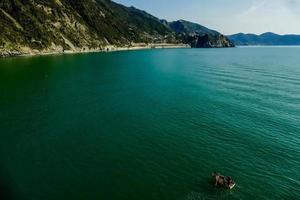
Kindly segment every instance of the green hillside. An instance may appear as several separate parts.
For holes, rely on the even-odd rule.
[[[35,54],[53,52],[62,52],[70,50],[75,51],[100,50],[108,47],[106,46],[125,47],[133,45],[137,43],[171,43],[175,44],[184,42],[190,44],[188,40],[155,17],[145,12],[132,7],[126,7],[109,0],[0,0],[0,55],[5,56],[31,53]]]

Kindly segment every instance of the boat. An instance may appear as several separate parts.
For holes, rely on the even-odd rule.
[[[222,175],[222,174],[214,172],[213,174],[212,172],[213,181],[214,179],[215,186],[219,186],[230,190],[234,188],[236,184],[234,180],[231,177]]]

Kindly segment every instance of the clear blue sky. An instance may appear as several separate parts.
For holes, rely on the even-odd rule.
[[[180,19],[184,19],[199,23],[210,28],[215,29],[225,34],[229,34],[241,32],[248,33],[254,33],[273,32],[281,34],[286,34],[290,33],[295,34],[300,34],[300,0],[116,0],[114,1],[129,6],[134,6],[150,13],[162,19],[166,19],[170,21]]]

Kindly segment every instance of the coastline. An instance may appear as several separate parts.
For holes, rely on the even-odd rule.
[[[120,47],[112,45],[108,45],[104,47],[100,48],[92,48],[92,49],[85,47],[87,48],[77,48],[70,50],[64,50],[61,48],[56,48],[53,50],[43,50],[41,51],[37,50],[33,50],[28,48],[27,47],[25,52],[18,51],[14,50],[10,51],[11,50],[0,50],[0,58],[19,57],[41,56],[48,55],[55,55],[74,54],[89,53],[104,52],[108,52],[127,51],[131,51],[147,49],[164,49],[185,48],[191,48],[191,46],[187,44],[177,44],[165,43],[149,44],[139,43],[141,44],[136,44],[129,46]]]

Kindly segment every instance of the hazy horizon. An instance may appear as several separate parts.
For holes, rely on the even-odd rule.
[[[300,34],[300,0],[227,0],[225,5],[221,0],[188,0],[184,2],[180,0],[167,1],[155,0],[150,1],[144,0],[113,0],[116,2],[128,6],[132,6],[144,10],[161,19],[165,19],[171,21],[182,19],[198,23],[212,29],[214,29],[224,34],[229,35],[239,33],[246,33],[261,34],[267,32],[271,32],[283,35],[284,34]]]

